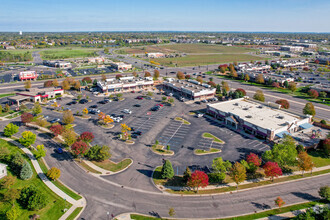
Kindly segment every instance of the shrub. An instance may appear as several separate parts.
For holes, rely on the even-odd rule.
[[[8,137],[10,137],[18,132],[19,128],[18,126],[13,124],[14,123],[9,123],[6,127],[5,125],[4,131],[4,135]]]
[[[240,88],[239,88],[234,91],[238,93],[240,98],[246,96],[246,91],[244,89]]]
[[[22,134],[22,136],[19,140],[19,141],[23,146],[28,147],[33,144],[34,144],[35,140],[36,140],[36,136],[33,132],[29,131],[24,131]]]
[[[6,219],[9,220],[15,220],[19,218],[17,217],[19,217],[21,213],[19,212],[21,212],[19,208],[17,207],[19,206],[12,206],[6,213]]]
[[[28,123],[30,123],[32,121],[33,117],[34,116],[30,113],[28,113],[24,112],[21,116],[21,122],[25,124]]]
[[[99,161],[103,161],[110,158],[111,156],[110,152],[110,148],[108,146],[102,145],[104,146],[95,145],[94,146],[90,148],[86,156],[91,160]]]
[[[320,197],[323,199],[330,201],[330,187],[328,186],[324,186],[320,188],[319,193]]]
[[[22,166],[21,170],[20,171],[20,178],[24,180],[30,179],[32,177],[33,173],[32,169],[30,165],[27,161],[25,161]]]
[[[39,210],[46,206],[47,202],[47,197],[39,190],[33,186],[29,186],[24,188],[23,188],[21,192],[19,201],[23,208],[25,208],[29,210]]]
[[[73,153],[75,156],[84,155],[86,152],[87,154],[88,147],[86,143],[82,141],[76,141],[71,147],[71,149]]]
[[[61,135],[62,134],[64,129],[62,125],[59,124],[55,125],[57,124],[53,125],[50,127],[50,129],[53,133],[55,136]]]
[[[319,122],[322,124],[326,125],[327,124],[325,120],[323,119]]]
[[[84,132],[80,135],[79,140],[81,140],[87,143],[89,143],[93,141],[94,137],[93,133],[91,132],[85,131],[87,132]]]
[[[311,88],[308,92],[308,95],[315,99],[319,96],[318,92],[316,90],[312,89]]]
[[[289,109],[290,105],[288,101],[284,99],[279,99],[278,101],[277,99],[275,103],[280,104],[278,105],[282,105],[280,106],[285,109]]]
[[[92,83],[92,79],[89,77],[84,77],[82,80],[83,82]]]

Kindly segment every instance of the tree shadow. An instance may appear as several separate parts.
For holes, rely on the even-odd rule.
[[[312,195],[308,193],[298,192],[293,192],[291,193],[297,197],[302,198],[308,200],[315,200],[319,199],[319,198]]]
[[[143,174],[148,177],[152,177],[153,170],[152,172],[152,170],[138,169],[136,170],[141,173],[142,174]]]
[[[266,210],[264,209],[269,209],[272,207],[264,203],[263,204],[252,202],[250,203],[253,204],[257,209]]]
[[[157,212],[153,211],[152,211],[148,213],[150,214],[149,215],[153,216],[157,218],[161,218],[161,217]]]
[[[50,140],[52,137],[47,133],[38,133],[38,137],[42,138],[46,140]]]

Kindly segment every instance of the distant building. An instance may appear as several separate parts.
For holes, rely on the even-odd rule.
[[[171,78],[168,78],[167,80],[163,82],[164,89],[170,92],[172,92],[191,100],[204,100],[208,99],[213,98],[216,92],[216,88],[212,88],[210,85],[206,84],[201,84],[200,82],[193,80],[175,80]]]
[[[133,69],[132,68],[132,64],[128,64],[123,62],[115,62],[110,64],[112,65],[111,66],[115,68],[117,70],[122,70],[124,71]]]
[[[22,31],[19,31],[19,35],[22,35]]]
[[[273,140],[276,138],[281,138],[285,135],[289,135],[294,132],[312,127],[311,123],[312,116],[304,115],[298,115],[290,113],[286,111],[280,110],[280,105],[270,103],[266,104],[250,100],[246,98],[241,98],[207,105],[207,113],[218,119],[234,129],[243,130],[247,133],[251,134],[263,139]]]
[[[7,50],[16,49],[14,46],[7,45],[2,46],[5,47],[3,48]]]
[[[300,46],[281,46],[280,50],[284,51],[297,52],[302,52],[304,49],[304,47]]]
[[[2,163],[0,163],[0,179],[1,179],[6,176],[7,176],[7,165]]]
[[[72,68],[72,66],[70,62],[64,61],[53,61],[43,60],[43,64],[47,66],[53,67],[66,69],[68,68]]]
[[[31,88],[26,91],[18,92],[17,91],[16,96],[11,96],[6,99],[8,99],[10,103],[20,105],[22,102],[27,101],[35,103],[36,102],[41,102],[45,99],[50,98],[54,98],[57,96],[63,95],[64,93],[63,89],[55,88],[40,88],[42,89],[36,88]]]
[[[122,77],[119,79],[114,78],[106,79],[105,83],[104,81],[99,81],[98,80],[97,85],[101,90],[103,92],[116,93],[129,92],[133,91],[150,90],[154,88],[154,83],[153,79],[148,77],[144,78],[126,77]]]
[[[105,61],[103,57],[94,57],[92,58],[88,58],[87,62],[90,63],[103,63]]]
[[[165,54],[158,52],[156,53],[149,53],[145,54],[148,56],[146,57],[153,58],[158,58],[165,57]]]
[[[34,71],[22,71],[24,72],[20,72],[19,75],[19,80],[21,81],[32,80],[36,80],[38,76],[38,74]]]

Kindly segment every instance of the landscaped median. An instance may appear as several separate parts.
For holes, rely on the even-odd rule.
[[[183,123],[183,124],[190,125],[191,123],[184,119],[179,117],[177,117],[173,120],[178,121],[179,121]]]
[[[174,155],[174,151],[172,151],[168,149],[163,149],[166,147],[160,144],[155,144],[151,146],[152,151],[157,154],[164,155]]]
[[[128,159],[123,159],[123,160],[117,163],[114,162],[110,160],[106,160],[101,162],[93,161],[91,161],[92,163],[101,168],[115,173],[124,170],[130,166],[133,162],[132,159],[126,158]]]
[[[213,143],[214,142],[222,144],[226,144],[225,143],[224,141],[209,133],[203,133],[202,137],[204,138],[208,138],[213,139]]]
[[[217,153],[221,152],[221,150],[216,148],[211,148],[208,150],[198,149],[194,150],[194,154],[199,155],[204,155]]]

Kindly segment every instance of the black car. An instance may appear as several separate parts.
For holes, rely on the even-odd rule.
[[[104,100],[97,102],[100,104],[106,104],[106,101]]]
[[[155,106],[150,109],[153,111],[157,111],[161,108],[159,106]]]
[[[200,101],[196,101],[195,104],[201,104],[201,102]]]
[[[86,99],[82,99],[78,102],[81,104],[85,104],[89,101]]]
[[[131,131],[135,131],[135,128],[131,127]]]
[[[138,135],[134,134],[132,134],[131,137],[136,139],[136,138],[140,137]]]
[[[77,104],[77,101],[72,101],[71,104]]]
[[[97,108],[99,106],[95,105],[91,105],[93,106],[90,106],[90,108]]]
[[[70,102],[65,105],[71,105],[73,103],[71,102]]]
[[[141,107],[141,105],[139,104],[135,104],[134,107]]]
[[[139,135],[142,135],[142,132],[140,131],[136,131],[131,134]]]
[[[118,117],[124,118],[126,116],[122,115],[118,115]]]

